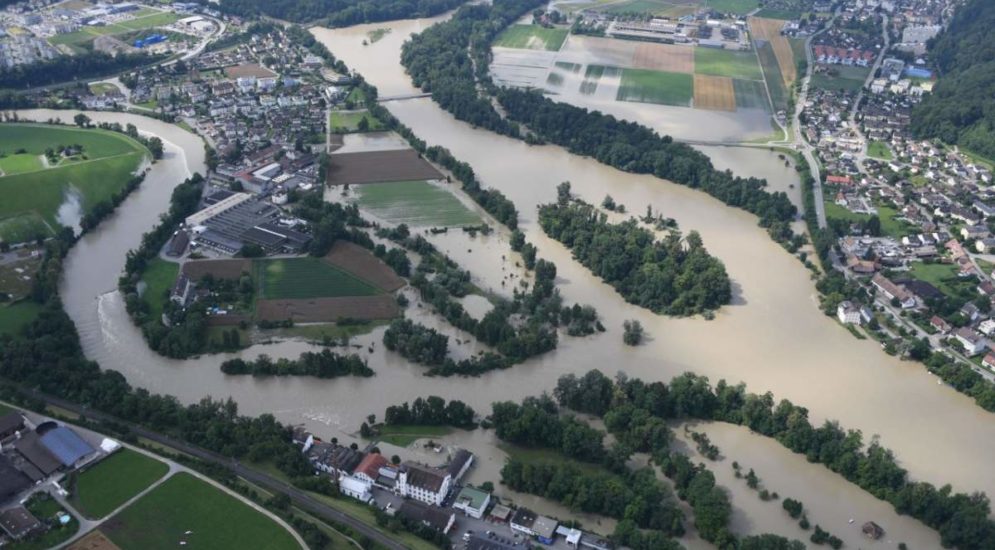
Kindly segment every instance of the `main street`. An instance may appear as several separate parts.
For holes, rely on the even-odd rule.
[[[322,502],[290,484],[276,478],[243,465],[238,461],[167,436],[121,419],[33,389],[21,388],[24,393],[46,403],[91,419],[126,425],[135,435],[171,449],[232,470],[236,475],[268,491],[287,495],[296,507],[316,517],[346,525],[362,535],[391,550],[404,550],[408,548],[373,527]]]

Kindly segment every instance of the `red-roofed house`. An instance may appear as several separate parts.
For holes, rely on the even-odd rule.
[[[388,465],[388,460],[378,453],[369,453],[359,464],[351,475],[356,478],[371,484],[375,482],[379,476],[379,469]]]
[[[989,352],[983,359],[982,363],[985,366],[992,369],[995,369],[995,354]]]
[[[848,176],[843,176],[831,175],[827,177],[827,183],[831,184],[842,185],[852,185],[852,179]]]

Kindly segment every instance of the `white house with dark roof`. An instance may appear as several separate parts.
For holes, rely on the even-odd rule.
[[[429,467],[418,463],[408,461],[401,465],[395,488],[399,495],[428,504],[440,506],[448,493],[452,483],[452,476],[447,470]]]

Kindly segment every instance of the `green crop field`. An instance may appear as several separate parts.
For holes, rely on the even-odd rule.
[[[522,25],[516,24],[508,28],[500,34],[494,42],[495,46],[512,48],[557,51],[560,49],[568,34],[568,29],[549,29],[535,25]]]
[[[54,45],[81,46],[90,42],[98,36],[109,35],[118,35],[136,31],[149,29],[170,24],[180,19],[176,13],[143,8],[132,15],[137,16],[132,19],[102,26],[85,26],[74,32],[56,35],[49,38],[49,42]]]
[[[744,15],[759,7],[759,0],[703,0],[702,5],[722,13],[728,13]]]
[[[380,183],[357,186],[360,195],[359,204],[363,209],[368,210],[378,217],[394,223],[403,223],[414,226],[457,226],[476,225],[481,222],[481,218],[468,208],[446,189],[423,181]]]
[[[333,266],[321,259],[308,257],[284,259],[260,260],[253,263],[260,296],[264,299],[301,299],[327,297],[362,296],[376,295],[381,292],[370,284],[352,275]]]
[[[734,79],[733,84],[737,109],[761,109],[770,110],[770,104],[768,100],[766,87],[763,82],[752,80],[744,80]]]
[[[299,546],[290,532],[240,500],[184,472],[174,475],[130,506],[103,524],[100,529],[123,550],[173,550],[181,547],[220,550],[239,550],[247,548],[274,550],[299,550]]]
[[[736,79],[753,80],[762,80],[763,76],[755,53],[751,51],[734,51],[714,48],[696,47],[694,51],[695,63],[695,72],[699,74],[731,77]]]
[[[116,509],[163,477],[168,471],[168,466],[164,463],[130,449],[122,449],[81,473],[77,478],[73,500],[74,507],[89,518],[102,518]]]
[[[0,177],[0,188],[5,198],[0,203],[0,239],[15,242],[50,233],[49,227],[57,226],[56,214],[71,189],[79,194],[84,210],[88,211],[99,202],[107,200],[124,187],[149,153],[147,149],[139,143],[124,135],[108,131],[48,125],[14,124],[0,124],[0,150],[10,155],[0,161],[0,168],[10,168],[14,173]],[[43,158],[46,148],[57,149],[59,145],[82,145],[84,154],[70,159],[60,159],[55,166],[45,167]],[[29,170],[30,155],[37,159],[36,170]]]
[[[764,41],[757,46],[757,50],[772,103],[776,111],[787,110],[789,97],[773,48],[769,42]]]
[[[628,101],[680,106],[689,106],[693,95],[693,76],[688,74],[636,69],[623,69],[621,82],[616,99],[620,101]]]
[[[369,114],[367,110],[346,112],[338,111],[331,111],[329,118],[329,130],[335,133],[348,133],[357,131],[361,120],[365,119],[368,126],[365,131],[376,131],[384,129],[382,123],[377,119]]]

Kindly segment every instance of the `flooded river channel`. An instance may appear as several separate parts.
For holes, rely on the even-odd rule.
[[[702,193],[648,176],[626,174],[552,146],[530,146],[459,123],[426,98],[385,103],[392,113],[428,143],[442,145],[473,166],[485,186],[498,188],[514,201],[521,213],[521,227],[543,256],[558,265],[558,283],[567,301],[595,305],[609,332],[586,338],[561,337],[559,349],[516,367],[475,378],[426,378],[423,369],[383,350],[381,328],[355,340],[377,374],[374,378],[313,379],[292,377],[266,380],[222,375],[217,366],[232,354],[206,356],[185,361],[168,360],[150,351],[125,312],[123,299],[115,289],[126,255],[167,208],[170,190],[191,172],[205,170],[201,139],[175,126],[128,114],[88,113],[96,121],[133,122],[140,130],[157,134],[166,142],[166,157],[153,166],[143,185],[97,230],[85,237],[69,254],[62,293],[67,310],[77,325],[87,356],[123,373],[131,383],[193,403],[206,395],[235,398],[244,414],[274,413],[284,423],[304,423],[326,437],[354,433],[366,414],[382,415],[386,406],[431,394],[464,401],[483,412],[497,399],[517,399],[551,389],[560,375],[598,368],[611,375],[618,371],[648,380],[667,380],[685,370],[747,384],[750,391],[769,391],[809,408],[813,422],[834,418],[893,449],[915,478],[995,495],[990,459],[995,455],[995,418],[952,389],[942,386],[921,365],[890,358],[874,342],[857,340],[818,309],[816,292],[808,271],[765,234],[752,215],[728,207]],[[734,283],[734,301],[712,320],[663,318],[628,304],[576,262],[560,244],[545,237],[536,224],[536,205],[554,200],[556,183],[570,180],[575,194],[597,204],[607,194],[638,214],[648,206],[677,220],[683,230],[699,230],[709,251],[723,261]],[[868,546],[852,535],[862,521],[873,520],[889,529],[888,539],[905,541],[915,548],[938,547],[936,534],[861,492],[826,470],[740,428],[716,425],[707,430],[727,458],[755,468],[768,486],[813,508],[809,518],[848,542]],[[403,38],[428,26],[430,20],[392,23],[393,31],[369,46],[361,46],[369,27],[313,31],[319,40],[388,96],[413,91],[397,59]],[[430,238],[473,272],[479,288],[510,293],[509,274],[517,272],[504,230],[470,239],[460,231]],[[733,493],[737,532],[776,532],[802,537],[778,507],[737,489],[728,464],[713,465],[719,480]],[[769,150],[705,148],[716,164],[741,174],[774,177],[773,188],[791,191],[798,178]],[[495,480],[501,457],[487,433],[468,435],[467,447],[483,454],[480,480]],[[296,340],[252,347],[236,355],[294,357],[312,346]],[[633,349],[622,344],[621,326],[625,319],[638,319],[646,329],[649,342]],[[72,119],[74,112],[21,111],[21,117]],[[429,319],[414,305],[412,315]],[[857,518],[856,527],[842,519]]]

